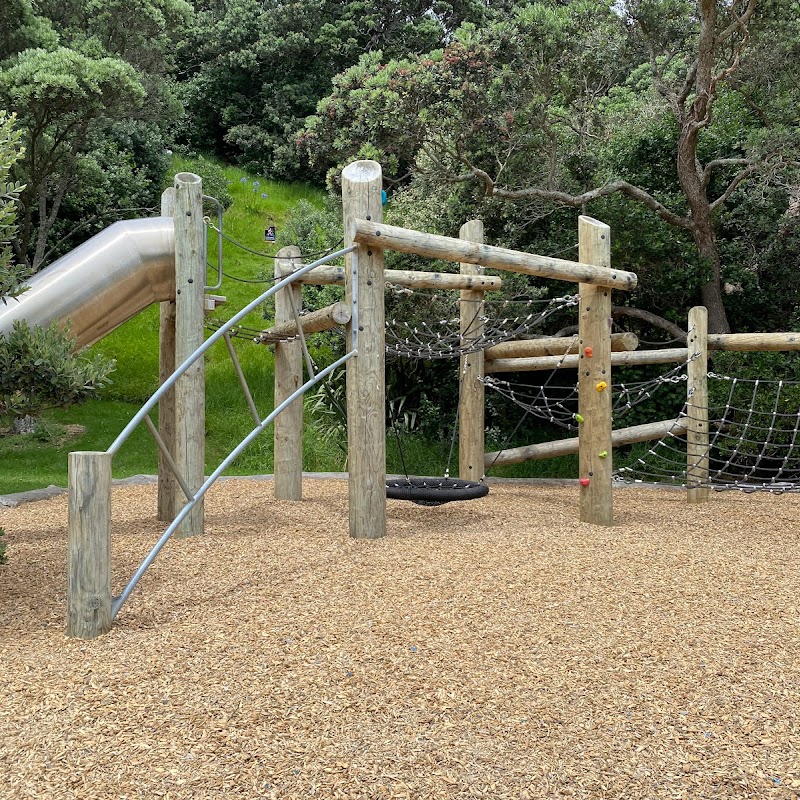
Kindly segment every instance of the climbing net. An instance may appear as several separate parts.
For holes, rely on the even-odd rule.
[[[577,430],[578,392],[577,382],[559,385],[553,381],[566,355],[566,353],[544,382],[538,385],[514,383],[491,376],[483,377],[484,385],[512,402],[528,414],[569,430]],[[654,394],[663,387],[687,381],[686,368],[688,361],[676,366],[664,374],[646,380],[612,384],[612,419],[617,420],[623,418],[631,409],[653,398]]]
[[[424,319],[418,322],[405,321],[400,316],[407,316],[404,302],[395,303],[386,321],[386,354],[404,358],[438,359],[457,358],[465,354],[485,349],[501,342],[524,337],[541,326],[551,315],[578,305],[578,296],[574,295],[545,299],[540,298],[526,299],[487,300],[474,303],[475,313],[468,317],[464,332],[460,330],[459,302],[463,302],[451,292],[447,295],[432,293],[427,295],[427,301],[420,302],[419,296],[413,304],[413,316]],[[421,295],[418,290],[413,295]]]
[[[686,444],[677,428],[655,444],[634,465],[616,470],[615,479],[628,483],[649,483],[681,485],[691,488],[706,486],[716,490],[767,491],[776,493],[800,491],[800,451],[796,446],[800,441],[800,382],[747,380],[709,372],[709,396],[720,399],[705,409],[709,422],[709,448],[687,464]],[[708,460],[708,481],[696,480],[696,471]],[[691,420],[697,413],[687,404],[681,413],[682,421]]]

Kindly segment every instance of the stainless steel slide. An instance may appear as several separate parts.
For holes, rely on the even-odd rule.
[[[26,282],[27,290],[16,299],[8,299],[5,305],[0,301],[0,334],[10,331],[15,320],[26,320],[29,324],[43,326],[55,321],[70,321],[72,334],[81,346],[92,344],[151,304],[175,298],[175,254],[173,220],[167,217],[118,221],[56,261]]]

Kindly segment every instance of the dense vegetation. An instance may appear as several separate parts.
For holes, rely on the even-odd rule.
[[[18,279],[42,267],[118,217],[142,215],[154,210],[174,153],[202,152],[269,179],[314,182],[330,191],[328,203],[301,204],[282,218],[282,231],[308,251],[332,245],[338,240],[337,175],[354,158],[372,157],[383,163],[390,200],[386,217],[400,224],[452,235],[467,218],[483,218],[488,242],[545,253],[567,252],[574,245],[576,215],[588,212],[612,225],[614,263],[639,274],[638,290],[614,298],[617,324],[662,342],[682,335],[688,307],[703,302],[709,309],[712,330],[785,330],[797,327],[800,284],[795,266],[800,249],[800,125],[800,17],[792,0],[632,0],[610,3],[587,0],[416,0],[283,2],[279,0],[146,0],[133,6],[123,0],[9,0],[0,7],[0,108],[16,115],[15,127],[0,125],[0,150],[4,155],[0,225],[14,209],[16,229],[5,228],[1,294],[12,293]],[[451,417],[452,372],[440,364],[393,365],[389,378],[399,419],[437,440]],[[218,167],[198,165],[218,193],[227,191]],[[490,406],[489,422],[502,440],[508,413]],[[537,292],[540,286],[513,282],[515,293]],[[564,316],[553,324],[567,330],[574,320]]]

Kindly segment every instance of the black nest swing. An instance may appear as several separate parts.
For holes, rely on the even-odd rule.
[[[438,506],[448,502],[470,500],[486,496],[489,491],[488,485],[482,483],[458,479],[444,478],[405,477],[386,480],[386,498],[409,501],[418,505],[429,506]]]

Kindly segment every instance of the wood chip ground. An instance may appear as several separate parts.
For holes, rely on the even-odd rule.
[[[213,489],[207,500],[207,536],[170,542],[121,612],[111,633],[90,643],[64,637],[67,496],[0,510],[11,562],[0,570],[0,798],[142,799],[147,798],[675,798],[798,798],[800,784],[800,496],[714,494],[706,506],[687,507],[682,493],[631,489],[616,492],[616,525],[605,529],[577,522],[577,489],[500,484],[483,500],[427,508],[389,500],[387,538],[355,542],[347,536],[346,483],[308,480],[300,503],[276,503],[270,482],[229,481]],[[155,486],[130,486],[114,489],[114,590],[118,591],[164,527],[155,521]]]

